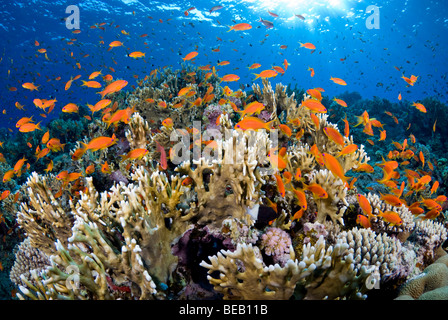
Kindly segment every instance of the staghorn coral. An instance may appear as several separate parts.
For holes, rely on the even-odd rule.
[[[125,131],[125,135],[130,145],[131,149],[146,148],[148,141],[148,136],[150,132],[150,128],[148,122],[144,120],[138,112],[135,112],[131,117],[129,124],[129,129]]]
[[[331,218],[333,222],[338,222],[344,225],[343,216],[348,205],[345,199],[346,197],[347,189],[344,184],[339,178],[334,176],[331,171],[325,170],[313,171],[309,176],[310,183],[317,183],[321,185],[323,189],[327,191],[328,195],[327,199],[313,197],[317,207],[317,216],[316,218],[317,222],[322,223],[326,220],[327,216]]]
[[[22,202],[20,211],[17,215],[17,221],[22,229],[23,228],[30,239],[31,245],[39,249],[48,255],[52,254],[55,250],[54,243],[58,240],[66,245],[71,233],[71,228],[73,224],[73,218],[70,212],[67,212],[55,198],[50,189],[47,183],[47,178],[38,175],[37,173],[33,172],[26,182],[27,186],[27,191],[29,204],[25,202]]]
[[[113,187],[109,193],[104,192],[99,196],[93,185],[91,178],[87,178],[87,189],[76,204],[71,204],[71,214],[77,218],[71,230],[72,234],[66,241],[65,245],[57,241],[56,249],[51,258],[52,266],[44,272],[47,279],[42,285],[50,294],[42,292],[41,288],[32,285],[31,290],[39,291],[41,295],[56,298],[84,298],[107,299],[114,298],[107,285],[108,276],[117,286],[129,282],[134,291],[130,294],[141,299],[146,299],[156,292],[151,275],[160,281],[167,281],[176,264],[177,258],[171,254],[171,245],[175,239],[188,229],[188,217],[175,208],[182,193],[180,179],[168,180],[165,175],[155,171],[150,177],[141,167],[131,178],[137,183],[126,186],[122,183]],[[80,274],[80,285],[84,290],[67,290],[65,282],[71,275],[65,270],[71,265],[75,265]],[[41,191],[44,184],[31,184],[28,192],[33,193],[33,188],[37,188]],[[170,232],[166,231],[165,219],[171,219]],[[36,298],[37,296],[28,290],[21,290],[28,296]],[[121,235],[118,239],[116,234],[121,229]],[[35,174],[35,181],[42,180]],[[28,231],[36,225],[29,226]],[[57,289],[47,286],[52,285]],[[158,258],[164,255],[164,259]],[[94,274],[89,270],[95,270]]]
[[[277,112],[279,113],[284,110],[286,111],[290,108],[295,108],[297,104],[296,100],[294,98],[295,94],[294,93],[289,97],[286,92],[287,87],[279,83],[276,86],[274,91],[268,79],[262,79],[263,88],[262,90],[258,84],[252,84],[252,89],[259,102],[262,102],[265,106],[266,110],[271,116],[271,120],[276,119],[277,117]]]
[[[233,252],[221,250],[216,256],[210,257],[210,264],[203,261],[201,265],[209,270],[209,274],[215,271],[219,271],[219,278],[208,276],[209,281],[214,285],[215,290],[224,294],[224,299],[289,299],[294,293],[298,298],[309,299],[321,299],[325,298],[332,299],[349,296],[362,298],[362,284],[370,273],[364,266],[359,271],[353,268],[353,256],[348,250],[348,244],[338,243],[334,246],[327,247],[322,235],[314,246],[310,244],[304,245],[302,257],[300,261],[296,259],[292,246],[289,251],[290,258],[282,268],[279,264],[265,266],[262,259],[258,248],[251,245],[238,245],[237,249]]]
[[[193,164],[188,160],[180,164],[175,170],[185,174],[193,180],[194,189],[197,194],[197,203],[190,203],[190,212],[194,212],[198,224],[206,224],[212,227],[220,228],[223,220],[232,217],[242,220],[248,225],[252,225],[252,218],[247,214],[246,207],[252,207],[259,200],[261,187],[264,182],[261,169],[259,167],[260,163],[266,155],[270,143],[266,132],[244,131],[233,131],[226,135],[226,140],[218,140],[218,149],[223,149],[223,157],[213,160],[202,157],[197,160],[193,160]]]

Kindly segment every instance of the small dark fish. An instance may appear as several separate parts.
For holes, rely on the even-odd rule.
[[[267,20],[263,20],[260,16],[260,18],[259,22],[262,22],[266,27],[266,28],[270,29],[268,28],[272,28],[274,27],[273,23]]]
[[[212,7],[209,11],[209,13],[211,13],[215,11],[219,10],[223,8],[223,6],[219,5]]]
[[[277,218],[278,214],[270,207],[262,205],[259,208],[257,220],[258,223],[266,223],[273,220],[273,219]]]

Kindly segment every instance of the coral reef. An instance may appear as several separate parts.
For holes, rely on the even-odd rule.
[[[425,268],[422,273],[410,279],[404,284],[400,290],[397,300],[448,300],[448,255],[445,254],[434,262],[434,263]]]
[[[309,102],[321,103],[329,107],[330,101],[294,91],[279,83],[273,88],[268,79],[252,86],[252,94],[221,87],[219,77],[210,72],[206,78],[202,70],[184,65],[182,70],[174,71],[169,68],[149,76],[128,94],[117,93],[111,97],[115,106],[125,116],[116,122],[94,119],[82,130],[86,135],[75,142],[66,137],[70,153],[53,158],[59,174],[33,172],[28,175],[18,204],[6,206],[6,210],[17,211],[17,222],[27,237],[18,249],[10,277],[20,290],[20,299],[317,299],[366,299],[374,286],[396,286],[417,275],[421,283],[408,282],[400,294],[415,298],[424,297],[426,288],[435,288],[434,274],[446,274],[439,260],[433,263],[447,236],[441,208],[432,219],[412,212],[417,206],[438,208],[435,194],[408,177],[408,185],[399,173],[398,162],[384,160],[376,164],[389,177],[376,187],[403,202],[394,205],[369,188],[363,203],[357,194],[366,194],[363,179],[375,181],[366,171],[371,162],[363,144],[355,145],[357,139],[346,130],[341,134],[338,124],[330,122],[329,114],[309,109]],[[96,147],[86,146],[96,138],[111,141],[110,145]],[[251,102],[262,103],[262,110],[245,115]],[[78,124],[71,121],[66,124],[72,129]],[[99,164],[102,170],[87,171]],[[249,116],[252,123],[241,125]],[[63,178],[74,173],[74,179]],[[432,297],[443,297],[437,291]]]

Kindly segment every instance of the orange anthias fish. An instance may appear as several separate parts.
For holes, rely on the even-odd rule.
[[[311,77],[314,77],[315,73],[315,72],[314,68],[309,67],[308,70],[308,71],[312,72],[310,74]]]
[[[111,118],[105,119],[103,117],[103,122],[107,123],[108,124],[107,129],[111,124],[115,124],[119,122],[124,122],[125,124],[129,123],[131,115],[135,111],[134,106],[132,109],[128,107],[129,108],[117,110],[114,114],[109,117]]]
[[[336,102],[340,105],[344,107],[348,107],[347,106],[346,102],[340,99],[334,98],[333,100]]]
[[[90,165],[86,168],[85,172],[87,175],[92,174],[95,170],[95,165],[93,164],[91,165]]]
[[[316,144],[314,144],[310,149],[309,153],[313,155],[320,166],[324,166],[325,165],[323,157]]]
[[[341,156],[354,153],[357,149],[358,151],[358,145],[354,144],[350,144],[343,148],[337,156],[336,158],[340,157]]]
[[[36,157],[36,161],[37,161],[42,158],[46,156],[50,151],[50,149],[49,148],[45,148],[41,150],[42,151],[37,152]]]
[[[99,101],[93,106],[88,104],[88,106],[93,115],[94,113],[103,109],[110,105],[112,101],[108,99],[103,99]]]
[[[224,66],[230,64],[230,62],[228,61],[222,61],[217,64],[219,66]]]
[[[307,208],[307,204],[306,195],[304,191],[303,190],[299,190],[293,189],[293,191],[295,195],[298,200],[298,205],[302,207],[303,210],[306,210]]]
[[[22,132],[31,132],[37,130],[43,130],[40,127],[40,122],[36,124],[28,122],[20,126],[19,131]]]
[[[277,189],[278,191],[282,197],[285,197],[285,187],[283,182],[282,179],[279,174],[274,174],[275,180],[276,178],[277,185]]]
[[[435,181],[432,187],[431,186],[430,195],[431,195],[436,192],[439,186],[439,181]]]
[[[241,117],[243,117],[247,115],[258,114],[266,107],[261,103],[257,101],[252,101],[254,102],[249,103],[243,111],[239,111],[237,112],[241,114]]]
[[[241,78],[238,75],[234,74],[226,74],[228,75],[224,75],[221,79],[221,81],[226,82],[230,82],[237,81]]]
[[[314,44],[310,43],[302,43],[298,42],[300,43],[300,47],[303,47],[307,49],[314,50],[316,49],[316,46]]]
[[[360,194],[358,194],[358,203],[363,212],[370,218],[371,216],[372,218],[372,208],[369,201],[368,200],[364,195]]]
[[[105,137],[103,136],[92,139],[88,144],[81,142],[84,146],[85,151],[89,150],[93,151],[102,150],[107,148],[117,143],[117,139],[114,133],[111,137]]]
[[[292,135],[292,131],[288,126],[284,124],[280,124],[279,127],[282,132],[289,137]]]
[[[318,117],[313,113],[311,111],[310,116],[317,130],[321,129],[320,128],[320,121]]]
[[[172,119],[170,118],[166,118],[166,119],[162,121],[162,125],[165,127],[170,128],[172,128],[174,124]]]
[[[90,88],[101,88],[102,85],[99,82],[95,81],[86,81],[82,80],[83,84],[80,86],[84,86]]]
[[[340,178],[345,184],[349,178],[344,175],[344,171],[341,165],[337,159],[335,157],[328,153],[322,153],[322,154],[324,161],[325,167],[330,171],[336,176]]]
[[[14,169],[13,169],[6,171],[3,177],[3,183],[5,183],[11,180],[14,175]]]
[[[198,54],[199,53],[194,51],[189,53],[183,58],[181,58],[185,61],[191,60],[191,59],[195,58]]]
[[[20,171],[24,164],[27,160],[24,155],[24,157],[22,159],[18,160],[14,167],[14,174],[16,174]]]
[[[34,117],[32,116],[30,117],[24,117],[17,121],[16,126],[16,128],[18,128],[22,126],[24,124],[31,122],[33,122],[32,118]]]
[[[344,85],[344,86],[348,84],[343,80],[339,78],[337,78],[331,77],[330,80],[331,80],[335,83],[340,85]]]
[[[34,90],[39,91],[38,88],[40,86],[36,86],[32,83],[28,82],[25,83],[24,84],[23,82],[22,87],[29,90],[34,91]]]
[[[75,104],[74,103],[70,103],[66,105],[62,108],[62,112],[67,113],[77,113],[79,111],[79,107]]]
[[[117,80],[107,86],[103,91],[97,93],[101,94],[102,100],[106,95],[117,92],[124,88],[128,83],[126,80]]]
[[[267,69],[269,70],[263,70],[261,73],[257,74],[253,74],[257,76],[256,77],[254,80],[258,79],[259,78],[265,79],[266,78],[276,77],[278,73],[277,71],[272,69]]]
[[[150,152],[146,149],[142,148],[138,148],[130,151],[125,155],[121,156],[122,157],[122,161],[129,160],[135,160],[135,159],[139,160],[149,153]]]
[[[64,149],[65,144],[61,144],[59,139],[57,138],[53,138],[49,140],[46,145],[52,152],[56,152]]]
[[[0,201],[5,199],[6,198],[10,195],[10,190],[5,190],[5,192],[4,190],[0,196]],[[3,268],[2,266],[1,269]]]
[[[388,211],[382,212],[381,210],[378,216],[382,217],[384,221],[385,221],[390,224],[389,225],[393,226],[398,225],[398,226],[402,224],[403,222],[397,212],[392,211]]]
[[[250,24],[246,23],[240,23],[229,27],[230,29],[226,32],[229,32],[233,30],[236,31],[243,31],[251,29],[253,27]]]
[[[123,43],[120,41],[114,41],[110,43],[109,46],[111,48],[122,46],[123,46]]]
[[[41,142],[42,144],[46,144],[48,142],[50,135],[49,129],[42,137]]]
[[[380,193],[381,197],[379,198],[392,206],[400,207],[404,204],[404,200],[399,199],[397,196],[390,194],[382,195],[384,194]]]
[[[254,130],[263,129],[270,130],[271,125],[274,120],[269,122],[265,122],[262,120],[258,118],[254,117],[245,117],[244,119],[239,122],[235,125],[235,129],[239,129],[246,130],[250,129]]]
[[[339,132],[338,130],[331,127],[323,127],[325,135],[329,138],[329,139],[343,147],[344,147],[345,143],[344,138]]]
[[[343,119],[342,119],[345,125],[344,130],[344,136],[347,137],[349,136],[350,128],[350,126],[347,118],[347,114],[345,114],[345,118]]]
[[[425,163],[425,159],[424,155],[422,151],[420,151],[419,154],[419,158],[422,163],[422,170],[424,167]]]
[[[72,155],[72,160],[76,161],[80,159],[81,159],[81,158],[84,154],[86,151],[86,149],[84,148],[80,148],[76,149]]]
[[[276,170],[281,171],[286,168],[287,164],[287,163],[283,157],[278,154],[275,154],[274,149],[270,149],[268,156],[269,158],[270,163]]]
[[[96,72],[92,72],[89,76],[88,79],[91,80],[95,79],[97,77],[102,74],[101,71],[94,71]]]
[[[356,223],[360,224],[363,227],[367,229],[367,228],[371,228],[371,223],[369,218],[363,215],[359,214],[360,215],[357,215]]]
[[[262,66],[260,65],[262,64],[257,63],[253,63],[250,67],[247,67],[251,70],[252,69],[256,69]]]
[[[432,199],[424,199],[420,201],[426,208],[430,210],[435,209],[439,211],[443,210],[442,209],[441,205],[437,203],[437,202]]]
[[[53,160],[50,160],[50,163],[48,164],[46,169],[43,170],[48,173],[49,172],[53,170],[53,165],[54,167]]]
[[[143,53],[139,51],[134,51],[136,52],[132,52],[129,54],[129,58],[130,57],[135,59],[145,57],[145,53]]]
[[[309,99],[304,101],[300,104],[303,106],[310,110],[310,111],[318,113],[326,113],[327,111],[327,110],[323,104],[316,100],[313,99]]]
[[[112,170],[106,160],[105,162],[101,167],[101,172],[105,174],[109,174],[113,171]]]
[[[314,196],[321,199],[325,199],[328,198],[328,194],[319,184],[313,183],[307,186],[306,187],[307,190],[312,192]]]
[[[277,72],[281,74],[282,76],[285,72],[285,71],[282,67],[278,66],[273,66],[272,68]]]
[[[425,107],[424,105],[420,103],[415,103],[415,102],[411,105],[414,106],[415,106],[417,110],[421,111],[421,112],[425,113],[427,112]]]
[[[309,89],[305,92],[313,98],[319,101],[323,100],[322,99],[322,95],[320,91],[315,89]]]

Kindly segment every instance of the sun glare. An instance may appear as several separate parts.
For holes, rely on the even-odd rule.
[[[254,3],[254,4],[258,3],[260,5],[264,8],[272,9],[273,10],[277,8],[285,8],[304,12],[309,10],[313,8],[324,8],[336,10],[343,9],[344,5],[344,0],[283,0],[249,0],[248,2]]]

